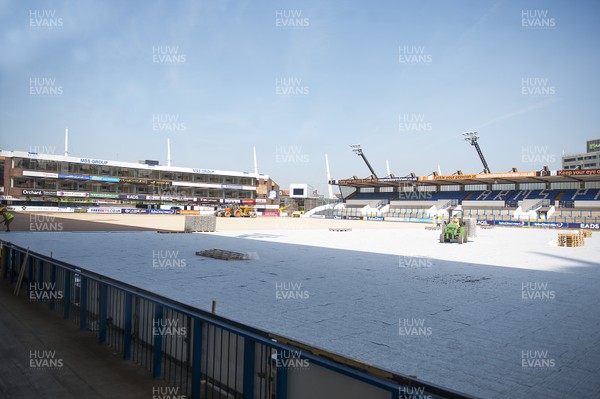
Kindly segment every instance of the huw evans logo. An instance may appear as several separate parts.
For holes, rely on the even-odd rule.
[[[153,63],[166,64],[182,64],[186,62],[186,54],[183,54],[178,46],[164,45],[157,46],[152,46],[152,59]]]
[[[157,387],[152,387],[152,399],[187,399],[186,395],[180,392],[181,387],[164,386]]]
[[[556,26],[556,22],[555,18],[550,16],[549,10],[541,10],[537,9],[533,10],[527,10],[523,9],[521,12],[521,24],[523,28],[532,29],[554,29]]]
[[[309,154],[304,153],[301,146],[287,146],[279,145],[275,147],[276,163],[306,163],[310,162]]]
[[[275,10],[275,26],[278,28],[287,28],[291,29],[298,28],[305,28],[309,27],[310,23],[309,18],[305,17],[302,10],[295,10],[292,9],[288,10]]]
[[[56,154],[56,146],[48,146],[44,145],[40,146],[41,145],[37,145],[33,146],[30,146],[28,152],[31,154],[48,154],[52,155]]]
[[[38,282],[34,283],[30,282],[29,289],[29,297],[30,301],[47,301],[62,300],[64,296],[62,290],[56,290],[56,282]]]
[[[424,256],[416,255],[418,256],[412,255],[399,255],[399,268],[428,268],[432,267],[433,262],[432,262],[431,258]]]
[[[152,125],[153,131],[162,131],[175,132],[180,131],[182,132],[187,130],[186,123],[180,120],[180,114],[152,114]]]
[[[152,257],[152,264],[153,268],[160,269],[180,269],[186,267],[186,259],[180,259],[178,250],[153,250]]]
[[[293,77],[283,78],[275,78],[275,90],[277,95],[282,96],[308,95],[310,92],[310,87],[304,84],[303,83],[303,78]]]
[[[276,282],[275,287],[275,295],[277,300],[288,300],[305,299],[309,299],[309,293],[307,290],[303,290],[301,282]]]
[[[280,368],[295,369],[305,369],[309,368],[309,360],[305,358],[302,358],[302,351],[284,350],[279,350],[276,354],[276,367]]]
[[[37,215],[29,214],[29,227],[30,231],[63,231],[63,226],[62,222],[57,222],[54,216],[41,215]]]
[[[556,159],[555,154],[550,154],[548,146],[522,146],[522,163],[554,163]]]
[[[29,10],[29,26],[36,28],[57,28],[63,26],[63,18],[57,16],[56,10]]]
[[[432,327],[425,326],[425,319],[421,318],[417,319],[413,318],[409,319],[405,318],[403,319],[399,319],[399,336],[432,336]]]
[[[161,319],[153,319],[153,336],[187,336],[187,326],[179,326],[179,319],[174,319],[165,318]]]
[[[399,200],[430,200],[432,197],[432,192],[424,191],[403,191],[399,193]]]
[[[424,387],[399,386],[399,399],[432,399],[432,396],[428,394],[425,394],[425,387]]]
[[[424,131],[428,132],[432,131],[432,123],[425,120],[425,114],[416,114],[399,114],[399,128],[400,132],[413,132]]]
[[[556,363],[554,358],[549,358],[548,354],[548,350],[522,350],[522,355],[521,360],[522,368],[535,368],[539,369],[548,368],[554,368]]]
[[[34,350],[29,352],[29,363],[31,369],[62,369],[63,365],[63,359],[57,358],[56,351],[44,350]]]
[[[424,46],[411,46],[406,45],[402,46],[399,46],[399,64],[430,64],[432,61],[432,55],[427,53]]]
[[[556,87],[550,84],[548,78],[530,77],[525,77],[521,79],[521,91],[522,95],[527,96],[550,96],[556,94]]]
[[[555,291],[548,289],[548,283],[546,282],[543,283],[539,282],[522,282],[522,299],[527,300],[533,300],[538,299],[547,300],[551,300],[555,299]]]
[[[63,94],[63,87],[57,84],[56,78],[44,77],[30,77],[29,82],[29,92],[30,96],[57,96]]]

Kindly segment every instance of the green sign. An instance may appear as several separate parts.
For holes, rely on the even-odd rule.
[[[118,199],[119,197],[119,195],[118,194],[114,194],[96,193],[90,193],[90,197],[93,198],[105,198]]]

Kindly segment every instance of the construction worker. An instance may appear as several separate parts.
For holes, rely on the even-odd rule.
[[[14,218],[14,217],[15,216],[8,212],[6,207],[2,207],[1,209],[0,207],[0,211],[4,220],[3,222],[6,226],[6,232],[10,232],[10,224]]]

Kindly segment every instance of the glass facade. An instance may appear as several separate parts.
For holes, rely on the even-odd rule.
[[[113,194],[133,194],[169,197],[182,197],[191,198],[196,197],[220,199],[255,199],[255,190],[245,190],[235,187],[230,188],[220,187],[192,187],[172,185],[173,182],[239,186],[256,186],[256,179],[250,177],[204,174],[173,171],[153,170],[129,167],[84,164],[61,161],[55,161],[31,158],[12,158],[12,168],[30,172],[38,172],[92,176],[99,176],[105,178],[129,178],[129,181],[107,182],[74,178],[61,178],[37,176],[14,176],[22,174],[18,171],[13,171],[9,187],[20,189],[35,189],[51,191],[66,191]],[[157,182],[148,181],[143,179],[156,179]]]

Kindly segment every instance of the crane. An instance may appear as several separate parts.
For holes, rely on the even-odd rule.
[[[350,146],[357,155],[361,156],[364,161],[369,169],[373,177],[377,179],[378,178],[374,170],[371,165],[368,161],[364,154],[360,145],[361,144],[352,144]]]
[[[472,131],[474,132],[469,132],[463,133],[463,136],[465,136],[465,140],[471,144],[473,146],[474,146],[478,154],[483,165],[484,169],[483,173],[490,173],[490,170],[488,165],[485,159],[480,147],[478,143],[478,135],[477,131]]]

